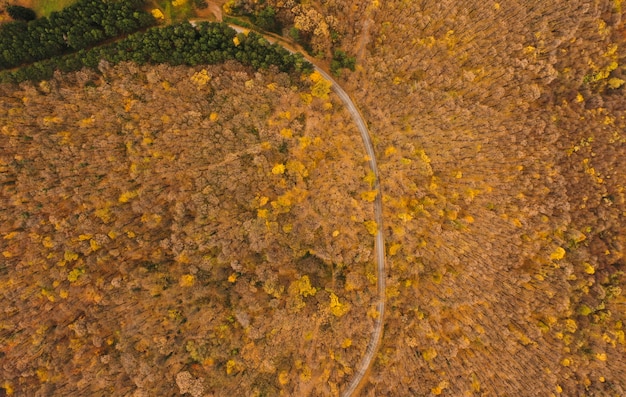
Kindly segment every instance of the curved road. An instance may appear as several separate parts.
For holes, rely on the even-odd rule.
[[[356,106],[344,89],[325,71],[320,67],[308,56],[303,55],[325,79],[332,83],[331,88],[339,97],[347,108],[359,131],[369,159],[369,165],[375,176],[374,189],[378,192],[374,204],[375,220],[377,224],[377,231],[375,239],[375,248],[377,267],[377,297],[376,308],[378,315],[375,320],[374,328],[365,353],[351,381],[342,393],[343,397],[350,397],[361,387],[371,366],[374,356],[378,349],[383,333],[386,292],[386,264],[383,231],[382,204],[382,195],[377,164],[374,150],[369,131],[365,122]],[[292,48],[291,43],[285,43],[283,38],[267,35],[257,32],[265,37],[268,41],[278,43],[292,53],[298,52]],[[240,33],[248,30],[234,25],[228,25]]]
[[[377,164],[373,146],[368,128],[357,107],[343,88],[325,71],[314,62],[311,58],[294,48],[293,44],[278,36],[256,32],[264,37],[270,42],[279,44],[292,53],[300,53],[314,66],[315,70],[331,83],[331,87],[345,105],[358,128],[369,159],[369,165],[375,177],[374,189],[378,192],[374,204],[375,220],[377,224],[377,232],[375,238],[375,250],[377,266],[377,297],[376,308],[378,315],[375,320],[373,332],[367,346],[366,351],[359,364],[352,379],[345,390],[340,394],[344,397],[349,397],[359,390],[369,370],[382,338],[384,319],[386,295],[386,263],[383,230],[382,205],[382,195]],[[229,23],[229,26],[238,32],[245,33],[250,30]],[[192,24],[197,21],[190,21]]]
[[[376,304],[376,309],[378,313],[373,331],[365,353],[353,378],[341,395],[346,397],[351,396],[361,385],[371,365],[374,356],[378,349],[382,336],[384,321],[386,290],[385,251],[383,233],[382,210],[382,193],[379,181],[379,174],[373,146],[367,125],[352,100],[345,91],[333,78],[317,65],[309,60],[324,78],[332,83],[332,89],[340,98],[350,113],[359,130],[369,158],[369,165],[375,176],[375,188],[377,195],[374,203],[375,219],[377,226],[377,230],[375,242],[375,249],[377,265],[377,284],[378,300]]]

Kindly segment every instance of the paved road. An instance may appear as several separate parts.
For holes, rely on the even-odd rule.
[[[376,309],[378,313],[367,349],[359,364],[351,381],[342,393],[343,397],[350,397],[361,387],[371,366],[373,358],[377,351],[381,340],[383,331],[386,293],[386,264],[383,230],[382,203],[382,193],[380,185],[378,169],[374,150],[369,131],[365,122],[356,106],[344,89],[324,70],[316,64],[314,60],[304,54],[306,58],[322,76],[332,84],[331,88],[339,97],[347,108],[359,131],[369,159],[369,165],[375,176],[375,183],[374,188],[378,193],[374,202],[375,220],[377,224],[377,231],[375,239],[375,249],[377,268],[377,296]],[[278,43],[292,53],[299,52],[292,43],[288,42],[281,37],[273,35],[267,35],[257,32],[262,35],[269,41]],[[234,25],[228,25],[235,30],[244,33],[250,30]]]

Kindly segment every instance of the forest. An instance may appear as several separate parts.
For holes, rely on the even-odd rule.
[[[221,23],[181,23],[140,30],[102,45],[59,53],[0,73],[0,297],[6,316],[0,319],[0,390],[9,395],[339,396],[346,388],[369,342],[376,313],[374,179],[356,127],[329,85],[307,62],[253,33],[238,33]],[[626,396],[625,323],[626,175],[626,16],[621,0],[551,2],[422,0],[357,1],[231,0],[208,3],[209,11],[219,5],[224,15],[275,33],[302,46],[316,64],[333,71],[367,122],[374,143],[382,193],[387,282],[383,337],[358,396]]]
[[[7,69],[90,47],[107,39],[130,33],[155,24],[155,20],[152,15],[140,9],[143,3],[141,0],[107,1],[99,0],[82,0],[58,12],[52,13],[49,18],[45,17],[35,19],[28,21],[18,20],[0,25],[0,69]]]
[[[0,82],[17,83],[29,80],[36,81],[50,79],[56,70],[64,72],[76,71],[86,67],[96,70],[101,59],[113,64],[126,61],[131,61],[141,65],[148,63],[155,64],[166,63],[172,65],[183,65],[215,64],[230,60],[236,60],[257,69],[275,65],[282,71],[291,71],[297,73],[312,73],[312,65],[299,54],[293,54],[278,44],[272,44],[255,32],[237,34],[235,30],[223,23],[201,22],[194,26],[188,22],[183,22],[160,27],[154,27],[145,31],[131,34],[114,42],[89,48],[79,46],[80,50],[66,55],[51,56],[16,69],[7,71],[0,71]],[[36,42],[35,48],[46,47],[46,39]],[[10,37],[11,30],[0,31],[0,37]],[[71,31],[83,24],[71,25]],[[20,38],[16,38],[13,43],[18,43]],[[117,14],[109,12],[112,17]],[[0,27],[13,26],[9,24]],[[7,49],[6,53],[13,53]]]

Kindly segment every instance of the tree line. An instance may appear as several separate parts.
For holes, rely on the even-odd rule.
[[[79,70],[85,67],[96,69],[101,60],[114,64],[130,60],[140,65],[165,63],[172,65],[182,65],[217,64],[229,60],[235,60],[257,69],[266,69],[272,65],[277,66],[280,71],[310,73],[313,69],[312,65],[306,61],[301,54],[293,54],[277,44],[272,44],[260,35],[253,32],[246,34],[238,33],[226,24],[203,22],[194,27],[188,22],[156,28],[151,28],[143,32],[136,32],[119,41],[96,47],[80,50],[74,53],[42,60],[13,71],[0,72],[0,82],[18,83],[26,80],[37,81],[51,78],[55,70],[66,72]]]
[[[44,17],[28,21],[18,20],[0,26],[0,69],[6,69],[46,59],[73,51],[87,48],[111,38],[131,33],[155,24],[155,19],[148,13],[142,10],[143,0],[125,0],[115,1],[93,0],[79,0],[78,2],[58,12],[53,12],[48,18]]]

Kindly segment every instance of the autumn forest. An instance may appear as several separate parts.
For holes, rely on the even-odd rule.
[[[622,396],[626,394],[625,284],[626,216],[626,15],[621,0],[515,1],[391,0],[387,1],[203,0],[78,0],[46,10],[35,0],[0,3],[0,396],[522,396]],[[381,199],[385,265],[384,316],[376,310],[379,297],[376,202]],[[365,121],[375,154],[376,171],[346,101],[333,91],[333,83],[344,87]],[[372,345],[376,348],[364,374],[359,366]],[[363,375],[356,392],[346,393],[349,383]],[[371,342],[378,323],[383,324],[381,341]],[[336,82],[328,81],[313,65],[329,72]],[[99,17],[80,21],[96,9]]]

